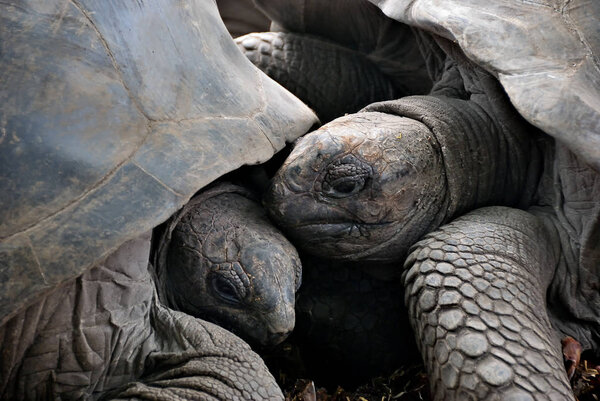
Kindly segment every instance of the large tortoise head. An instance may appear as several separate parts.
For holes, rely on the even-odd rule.
[[[443,173],[443,162],[440,154],[436,152],[438,145],[435,138],[425,125],[411,119],[379,113],[362,113],[337,119],[302,138],[275,177],[264,200],[272,216],[299,246],[311,253],[327,258],[383,260],[393,261],[404,255],[407,249],[426,232],[441,222],[440,210],[447,196],[445,182],[439,178]]]

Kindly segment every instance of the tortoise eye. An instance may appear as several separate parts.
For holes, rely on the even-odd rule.
[[[212,288],[218,297],[227,302],[233,304],[240,304],[242,300],[239,292],[234,283],[231,282],[228,278],[220,274],[216,274],[211,276],[211,280]]]
[[[338,198],[347,197],[353,195],[358,192],[364,187],[365,181],[363,177],[357,176],[359,177],[347,177],[340,179],[336,180],[329,186],[329,190],[325,193],[330,196]]]
[[[321,187],[321,192],[328,197],[339,198],[349,197],[359,192],[364,188],[367,181],[372,175],[372,168],[352,155],[347,155],[342,158],[335,160],[329,164],[326,170]]]

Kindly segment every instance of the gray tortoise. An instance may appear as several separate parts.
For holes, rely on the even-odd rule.
[[[241,340],[224,329],[166,306],[159,298],[157,284],[149,268],[150,230],[167,219],[199,190],[218,177],[242,165],[262,162],[317,121],[313,113],[294,97],[251,65],[240,53],[222,24],[213,1],[176,2],[159,0],[139,2],[101,1],[26,0],[0,3],[0,227],[0,399],[175,399],[179,397],[227,400],[280,400],[284,397],[259,357]]]
[[[301,138],[274,179],[265,201],[273,217],[300,248],[318,255],[353,261],[405,262],[402,271],[409,316],[428,370],[434,399],[573,400],[561,353],[560,337],[569,335],[580,341],[585,349],[600,350],[600,70],[598,62],[598,3],[498,1],[484,6],[476,2],[390,0],[376,3],[387,15],[410,26],[434,86],[428,94],[372,104],[360,112],[340,118]],[[327,36],[319,46],[335,45],[319,60],[325,67],[342,46],[336,36],[357,41],[373,32],[384,38],[373,22],[341,17],[349,2],[264,1],[260,2],[266,13],[285,29],[296,32],[294,41],[309,33]],[[258,46],[264,63],[305,59],[301,46],[286,46],[285,34],[269,34]],[[352,71],[352,63],[337,69],[341,78],[330,87],[344,86],[343,71]],[[278,49],[291,49],[287,54],[272,54]]]

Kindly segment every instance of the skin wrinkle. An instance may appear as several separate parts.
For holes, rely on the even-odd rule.
[[[198,393],[187,392],[186,389],[189,390],[193,389],[206,392],[220,400],[230,398],[226,395],[229,394],[231,389],[243,390],[226,376],[237,376],[230,368],[224,374],[219,374],[213,370],[202,368],[210,364],[206,360],[206,358],[210,359],[211,355],[207,355],[200,364],[200,370],[198,370],[198,365],[197,361],[193,361],[185,366],[175,371],[164,379],[153,382],[152,385],[164,389],[168,388],[172,392],[182,392],[182,394],[186,394],[195,399]],[[192,377],[185,377],[189,375],[187,367],[191,364],[196,367],[193,372],[195,377],[212,378],[214,382],[208,381],[208,383],[204,380],[200,381],[196,380]],[[222,356],[218,356],[215,362],[219,366],[224,367],[229,365],[223,366]],[[175,376],[173,373],[179,373],[182,377],[170,377]],[[220,384],[225,384],[225,386],[220,386]],[[226,393],[222,393],[224,389]],[[174,385],[178,387],[171,387]]]
[[[336,201],[323,197],[319,197],[318,200],[323,203],[325,203],[329,205],[331,209],[335,210],[342,211],[352,216],[354,220],[359,220],[363,224],[367,224],[362,218],[357,215],[350,209],[341,205],[336,205],[334,202]],[[329,222],[330,223],[336,220],[331,218],[326,217],[323,221],[325,223]],[[314,223],[308,224],[306,226],[315,224]],[[332,210],[327,211],[330,213]],[[301,226],[295,226],[300,227]]]
[[[374,254],[378,251],[387,247],[394,242],[397,237],[402,234],[402,227],[400,227],[389,239],[376,246],[364,251],[355,253],[351,256],[358,258]],[[410,217],[406,225],[408,225],[413,220]]]
[[[440,151],[439,153],[441,156],[443,164],[446,167],[442,169],[447,185],[446,188],[448,195],[448,199],[450,199],[452,204],[457,204],[457,201],[453,200],[459,197],[453,192],[453,186],[449,184],[449,180],[448,175],[455,171],[454,170],[448,161],[447,151],[448,152],[452,150],[447,149],[447,146],[442,145],[443,141],[440,141],[439,135],[442,135],[442,133],[437,132],[437,129],[431,128],[431,131],[439,146]],[[423,122],[429,127],[432,127],[431,123],[428,121],[430,117],[424,115]],[[448,215],[444,219],[445,222],[454,215]],[[470,178],[471,171],[465,174]],[[466,189],[470,191],[470,188]]]
[[[234,257],[233,256],[233,261],[238,261],[247,275],[249,274],[248,271],[241,262],[241,251],[243,247],[242,247],[241,243],[239,243],[237,236],[237,230],[241,229],[239,228],[241,227],[235,227],[236,231],[235,233],[232,233],[233,237],[231,241],[233,242],[236,248],[236,253]],[[228,248],[229,247],[224,248],[227,250]]]
[[[241,362],[225,355],[203,355],[203,361],[199,363],[206,366],[206,370],[194,371],[195,375],[200,375],[212,378],[220,382],[225,384],[229,388],[236,388],[235,384],[227,375],[219,374],[220,372],[211,366],[209,359],[213,357],[220,360],[224,359],[228,359],[237,362]],[[185,378],[187,369],[184,367],[179,367],[169,371],[169,375],[162,380],[153,383],[159,385],[163,382],[167,382],[167,380],[172,379],[176,379],[180,375]]]
[[[199,234],[197,230],[196,232],[196,228],[194,225],[190,224],[188,227],[190,228],[195,237],[195,241],[198,245],[202,243],[200,233]],[[187,249],[195,249],[195,252],[201,255],[205,255],[207,253],[205,252],[201,252],[200,249],[196,249],[193,246],[185,245],[186,250]],[[211,216],[211,226],[210,224],[211,229],[209,229],[208,235],[209,237],[214,226],[214,222],[215,216]],[[177,228],[173,231],[180,232]],[[216,263],[218,262],[210,260],[211,262]]]
[[[563,176],[557,167],[553,172],[554,180],[557,184],[554,189],[555,207],[561,210],[565,210],[565,196],[562,190],[565,186],[565,185],[562,181]],[[569,238],[572,239],[579,237],[576,234],[576,230],[568,219],[563,213],[560,213],[555,216],[560,222],[560,228],[567,232]],[[571,252],[570,254],[574,255],[575,253]]]

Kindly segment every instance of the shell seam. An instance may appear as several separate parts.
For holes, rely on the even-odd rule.
[[[135,166],[141,170],[143,172],[153,179],[162,186],[170,192],[174,194],[179,197],[183,198],[185,196],[184,195],[177,192],[172,188],[168,186],[158,178],[146,170],[136,162],[131,160],[131,164]]]
[[[134,96],[129,87],[124,80],[122,72],[107,42],[87,11],[79,4],[77,0],[69,0],[83,15],[89,23],[92,28],[97,35],[103,46],[112,63],[113,67],[118,75],[120,83],[122,84],[128,95],[131,100],[140,113],[149,121],[154,121],[144,111],[141,105],[136,97]]]
[[[565,23],[577,36],[579,40],[588,52],[588,57],[590,57],[595,70],[600,74],[600,62],[597,57],[593,52],[591,47],[588,41],[578,28],[573,22],[571,18],[570,13],[567,9],[572,0],[566,0],[562,6],[560,10],[560,14],[562,18]]]
[[[258,90],[262,105],[259,109],[250,116],[250,120],[255,123],[259,130],[267,140],[270,144],[274,152],[278,151],[277,147],[274,144],[263,128],[262,125],[256,122],[255,119],[258,115],[262,114],[266,111],[267,107],[267,103],[266,94],[264,88],[264,80],[266,76],[258,68],[254,67],[258,80],[257,81],[259,86]]]
[[[31,251],[39,271],[43,281],[45,285],[49,284],[42,269],[41,264],[33,246],[31,239],[28,235],[26,235],[27,243]]]
[[[10,234],[5,237],[0,237],[0,242],[17,235],[31,231],[44,222],[49,220],[76,204],[86,197],[100,189],[103,185],[115,176],[122,166],[133,158],[149,137],[151,133],[151,124],[152,120],[141,110],[140,106],[133,97],[129,89],[125,84],[120,70],[119,70],[113,55],[108,46],[108,45],[90,17],[76,0],[69,0],[74,7],[81,12],[98,36],[108,55],[121,83],[125,89],[129,97],[136,108],[140,112],[143,117],[147,119],[145,126],[147,131],[137,147],[120,163],[111,170],[107,172],[105,176],[83,193],[59,209],[44,217],[32,223],[26,227]]]
[[[203,120],[208,121],[212,119],[235,120],[242,120],[245,118],[235,117],[219,116],[191,119],[184,119],[177,121],[165,119],[164,121],[151,119],[143,112],[123,80],[122,74],[117,65],[114,57],[103,37],[93,22],[90,17],[76,0],[69,0],[85,17],[92,27],[100,39],[119,77],[120,81],[124,87],[133,103],[138,110],[147,120],[146,126],[147,132],[137,147],[133,150],[129,156],[111,170],[99,181],[93,186],[76,198],[59,209],[48,215],[34,222],[21,230],[11,233],[5,237],[0,237],[0,242],[34,230],[41,224],[53,218],[92,194],[101,188],[107,182],[114,177],[123,165],[134,158],[139,149],[144,145],[152,132],[152,126],[156,123],[178,123]],[[264,89],[262,71],[255,69],[258,80],[260,96],[262,104],[260,108],[249,116],[247,118],[251,119],[261,133],[265,137],[272,147],[275,153],[278,150],[262,127],[262,125],[255,121],[255,117],[263,113],[267,107],[266,95]],[[182,196],[143,169],[138,164],[134,163],[133,164],[154,179],[162,186],[178,196]]]

